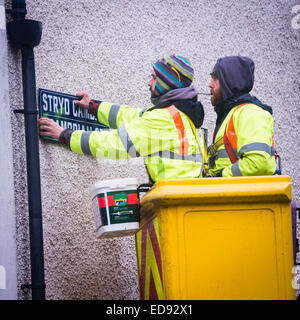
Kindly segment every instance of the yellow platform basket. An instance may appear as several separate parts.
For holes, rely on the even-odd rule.
[[[157,220],[158,224],[156,234],[160,252],[161,272],[156,272],[161,278],[155,280],[155,272],[150,274],[153,288],[155,282],[160,293],[156,296],[167,299],[295,299],[295,291],[292,286],[293,250],[291,212],[291,182],[289,176],[264,176],[260,177],[216,178],[172,180],[159,180],[141,201],[141,217],[140,226],[142,230]],[[144,292],[142,296],[147,299],[148,295]],[[152,255],[153,259],[159,255],[157,253]],[[137,234],[137,239],[141,239],[141,234]],[[139,263],[140,273],[143,266]]]

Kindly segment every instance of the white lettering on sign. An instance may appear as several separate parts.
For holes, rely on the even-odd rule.
[[[6,271],[4,266],[0,265],[0,289],[1,289],[5,290],[6,288]]]
[[[89,114],[87,109],[83,109],[75,105],[74,101],[73,100],[72,106],[72,110],[74,117],[78,117],[78,118],[94,120],[96,119],[94,115]]]
[[[95,128],[92,126],[87,125],[89,124],[85,124],[79,123],[71,122],[64,120],[58,119],[54,121],[59,124],[62,128],[67,129],[77,130],[94,131],[100,131],[100,129],[99,128]]]
[[[78,116],[77,113],[78,109],[75,105],[74,101],[73,100],[73,115],[77,117]]]
[[[44,112],[50,112],[55,113],[58,115],[70,115],[72,111],[72,115],[75,117],[83,119],[95,120],[96,119],[94,115],[89,114],[87,109],[83,109],[75,105],[74,100],[72,103],[72,110],[70,108],[70,100],[67,98],[49,94],[45,93],[42,93],[42,107]]]
[[[69,99],[65,98],[66,97],[61,97],[45,93],[42,93],[42,107],[45,113],[46,112],[53,112],[58,114],[69,115],[70,115],[70,104]]]

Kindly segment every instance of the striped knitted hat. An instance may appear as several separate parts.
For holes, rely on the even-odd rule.
[[[183,88],[190,86],[193,80],[194,76],[194,71],[191,63],[186,59],[178,55],[173,54],[173,55],[163,58],[157,61],[153,66],[153,68],[156,74],[157,81],[153,95],[156,96],[160,96],[174,89]]]

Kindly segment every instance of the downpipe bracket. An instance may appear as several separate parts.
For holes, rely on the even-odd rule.
[[[25,292],[28,292],[29,290],[36,289],[40,289],[45,290],[46,286],[45,284],[34,284],[36,285],[30,284],[22,284],[21,286],[21,290]]]
[[[24,115],[29,114],[38,115],[39,112],[37,111],[27,111],[23,109],[17,109],[13,111],[15,115],[16,114],[26,114]]]

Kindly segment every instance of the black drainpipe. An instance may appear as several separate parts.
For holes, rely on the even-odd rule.
[[[37,117],[38,115],[36,99],[36,87],[34,57],[34,47],[40,43],[42,32],[42,24],[38,21],[24,19],[27,12],[25,0],[12,0],[12,10],[7,10],[12,16],[13,20],[7,24],[7,33],[11,46],[21,50],[22,56],[22,69],[24,110],[15,110],[15,113],[23,113],[25,118],[26,155],[27,163],[27,172],[29,223],[30,241],[31,271],[31,284],[22,284],[21,289],[32,289],[32,300],[45,300],[44,260],[43,247],[42,213],[41,198],[40,175],[39,146],[39,141]]]

